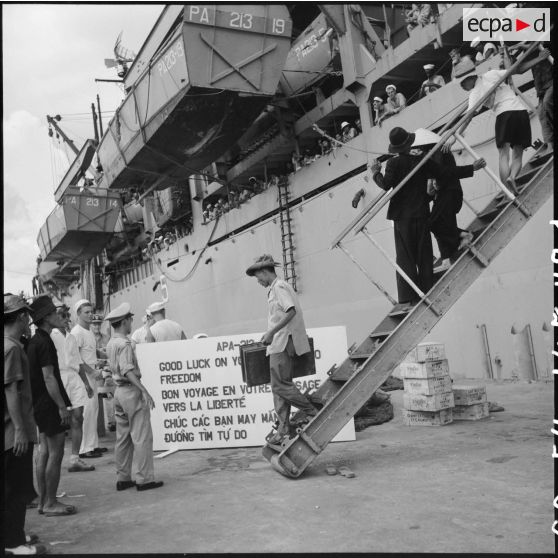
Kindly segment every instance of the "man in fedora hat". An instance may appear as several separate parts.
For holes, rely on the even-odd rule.
[[[268,288],[268,328],[261,340],[267,347],[266,353],[270,358],[270,372],[274,406],[279,422],[278,430],[268,442],[277,445],[289,432],[289,420],[291,404],[310,416],[315,416],[318,411],[306,396],[302,394],[293,382],[294,360],[297,355],[302,355],[310,351],[302,310],[295,292],[287,282],[277,277],[275,270],[276,263],[271,255],[263,254],[245,271],[248,276],[255,277],[261,286]]]
[[[44,294],[34,299],[30,306],[31,316],[36,328],[35,334],[28,343],[27,356],[29,361],[35,421],[38,427],[40,440],[40,450],[36,465],[37,483],[39,491],[39,513],[49,516],[61,516],[76,513],[75,507],[58,501],[56,496],[60,478],[61,465],[64,452],[65,431],[70,428],[70,414],[71,402],[64,388],[60,373],[56,348],[50,336],[53,329],[63,327],[62,320],[49,296]]]
[[[89,466],[79,458],[79,452],[82,440],[83,412],[88,399],[93,397],[93,391],[86,374],[80,367],[80,357],[76,339],[70,332],[70,309],[64,305],[56,308],[62,322],[62,327],[52,329],[51,336],[57,351],[60,372],[65,390],[71,402],[71,436],[72,448],[68,472],[78,472],[93,471],[95,467]]]
[[[154,408],[154,401],[141,381],[141,374],[137,361],[133,345],[128,336],[131,332],[133,316],[129,303],[123,303],[105,316],[115,332],[107,344],[108,361],[116,386],[114,401],[116,421],[116,434],[115,457],[117,473],[116,491],[121,491],[134,486],[140,491],[162,487],[163,482],[155,482],[154,477],[153,452],[153,440],[150,419],[150,410]],[[135,457],[137,467],[136,480],[131,480],[132,464]]]
[[[18,555],[29,554],[42,554],[47,551],[44,546],[31,543],[31,535],[26,535],[24,530],[26,511],[26,506],[37,496],[33,484],[33,447],[37,443],[36,426],[33,416],[33,408],[28,361],[20,339],[28,327],[29,319],[29,307],[22,297],[9,293],[4,295],[4,400],[5,404],[4,417],[4,478],[5,482],[3,526],[4,548],[9,553]]]
[[[393,221],[397,264],[424,294],[433,286],[433,259],[432,244],[428,222],[430,212],[427,185],[429,178],[435,178],[442,182],[456,175],[455,169],[446,169],[430,159],[406,183],[391,199],[386,217]],[[396,187],[418,164],[423,157],[419,155],[411,155],[410,151],[416,135],[407,131],[399,126],[390,131],[389,152],[397,155],[387,160],[384,176],[381,172],[381,166],[377,161],[372,167],[373,178],[378,186],[386,191]],[[397,275],[398,302],[402,304],[415,304],[419,299],[419,295],[398,272]]]
[[[439,89],[445,85],[445,81],[443,77],[436,74],[434,70],[435,68],[434,64],[427,64],[423,66],[427,77],[427,79],[422,83],[420,93],[420,98],[428,95],[434,92]]]
[[[82,298],[74,304],[74,311],[76,315],[77,322],[71,331],[77,342],[80,356],[80,369],[85,372],[93,391],[93,396],[87,400],[84,409],[83,432],[82,442],[79,455],[80,458],[100,458],[108,449],[104,447],[99,447],[98,426],[99,401],[98,396],[98,385],[102,378],[102,374],[97,368],[97,343],[91,327],[93,313],[91,301]]]
[[[146,336],[146,342],[155,342],[181,340],[187,338],[181,326],[176,322],[166,318],[166,302],[153,302],[145,311],[151,316],[153,321],[151,325],[147,327]]]

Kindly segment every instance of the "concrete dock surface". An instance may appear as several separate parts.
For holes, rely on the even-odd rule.
[[[552,451],[553,383],[487,383],[488,399],[504,406],[506,410],[479,421],[459,421],[443,427],[408,427],[402,423],[402,391],[391,391],[395,414],[393,421],[358,432],[356,441],[330,444],[299,479],[288,479],[276,473],[261,455],[261,448],[252,448],[181,451],[155,461],[157,479],[166,482],[162,488],[144,492],[115,490],[114,432],[100,442],[110,450],[103,457],[87,461],[97,467],[95,472],[67,473],[70,446],[68,441],[59,492],[67,493],[61,500],[79,507],[76,515],[50,518],[38,515],[36,509],[27,509],[26,532],[37,533],[51,554],[122,553],[209,553],[364,552],[553,553],[553,468]],[[324,472],[327,464],[348,466],[357,477],[329,476]]]

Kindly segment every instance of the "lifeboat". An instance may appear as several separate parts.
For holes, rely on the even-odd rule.
[[[121,201],[118,193],[100,189],[82,190],[72,187],[68,187],[59,204],[47,218],[45,223],[40,229],[37,241],[43,261],[48,262],[68,261],[77,264],[86,261],[99,254],[113,235],[116,223],[121,211]]]
[[[152,41],[162,41],[157,49],[151,44],[141,48],[151,57],[138,57],[129,71],[136,75],[142,72],[133,82],[127,81],[127,96],[110,122],[97,151],[103,171],[103,187],[122,189],[142,184],[161,190],[169,187],[168,181],[185,178],[207,166],[225,152],[248,128],[258,116],[275,93],[290,48],[291,22],[286,6],[273,4],[221,5],[185,5],[176,12],[177,18],[167,30],[157,29],[150,35]]]

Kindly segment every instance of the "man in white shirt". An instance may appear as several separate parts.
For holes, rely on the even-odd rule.
[[[97,428],[99,406],[97,381],[102,378],[102,374],[95,369],[97,362],[97,353],[96,340],[94,334],[90,329],[92,317],[92,305],[87,299],[81,299],[73,306],[77,317],[77,323],[71,331],[77,342],[80,358],[80,368],[86,375],[93,392],[93,396],[89,398],[84,408],[83,434],[79,457],[84,458],[93,458],[100,457],[107,449],[98,447],[99,442]]]
[[[154,324],[154,321],[149,313],[146,311],[145,315],[142,318],[142,326],[133,332],[130,337],[132,341],[135,345],[147,342],[146,338],[149,327]]]
[[[436,74],[434,70],[435,68],[434,64],[427,64],[423,66],[423,67],[428,78],[422,83],[420,93],[421,98],[430,94],[434,92],[445,85],[445,81],[443,77]]]
[[[93,398],[93,391],[85,372],[80,367],[80,358],[76,338],[70,334],[70,312],[68,307],[64,305],[56,309],[62,320],[63,328],[54,328],[51,333],[51,338],[55,345],[57,353],[61,378],[72,405],[70,421],[72,450],[70,460],[69,472],[78,472],[93,471],[96,467],[87,465],[79,457],[82,438],[83,416],[84,408],[89,398]]]
[[[318,411],[311,402],[297,387],[293,382],[294,364],[296,356],[306,354],[311,350],[306,331],[301,307],[295,292],[287,282],[277,277],[274,269],[277,264],[270,255],[264,254],[255,261],[246,271],[247,276],[255,277],[260,285],[268,288],[268,329],[260,341],[267,346],[266,354],[270,356],[270,375],[274,406],[279,422],[277,432],[266,441],[271,444],[279,444],[289,433],[289,422],[291,405],[298,408],[309,417],[317,415]]]
[[[515,193],[516,189],[515,180],[521,171],[523,151],[531,145],[531,131],[529,115],[525,106],[508,84],[504,80],[483,104],[494,112],[496,116],[495,131],[495,139],[499,154],[499,172],[500,180]],[[479,76],[474,69],[460,77],[460,84],[463,89],[469,92],[469,111],[504,75],[507,70],[490,70]],[[510,148],[512,153],[510,166]]]
[[[147,328],[146,342],[155,342],[179,340],[187,338],[182,328],[178,323],[168,319],[165,316],[165,302],[155,302],[148,307],[147,311],[152,317],[154,321],[153,325]]]

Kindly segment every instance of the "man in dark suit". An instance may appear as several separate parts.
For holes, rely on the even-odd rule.
[[[388,219],[393,221],[396,253],[396,263],[415,285],[424,293],[428,292],[433,284],[433,259],[432,244],[428,222],[430,214],[429,204],[430,200],[427,190],[428,178],[437,178],[442,184],[456,175],[455,169],[441,167],[430,158],[419,170],[391,199],[387,214]],[[411,155],[410,151],[416,136],[400,127],[396,127],[390,133],[389,152],[397,155],[387,161],[384,175],[382,175],[380,164],[376,162],[372,167],[373,178],[377,185],[386,191],[396,187],[421,161],[422,155]],[[401,275],[397,272],[398,301],[402,304],[416,304],[419,300],[419,295]],[[474,165],[460,167],[464,173],[474,171]]]

